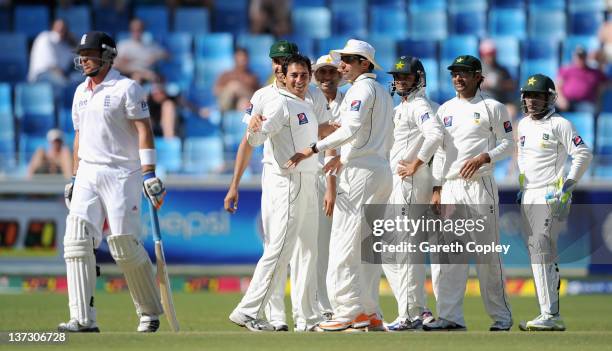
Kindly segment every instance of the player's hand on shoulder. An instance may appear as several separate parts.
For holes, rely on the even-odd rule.
[[[263,122],[267,119],[265,117],[259,114],[256,114],[251,117],[249,121],[248,128],[249,132],[254,133],[258,132],[261,130]]]
[[[333,175],[337,175],[340,171],[342,166],[342,164],[340,160],[340,156],[335,156],[327,162],[326,163],[323,168],[323,172],[327,175],[329,174]]]
[[[160,209],[163,203],[166,192],[165,188],[161,180],[156,176],[154,171],[148,171],[143,174],[143,191],[144,193],[151,203],[156,209]]]

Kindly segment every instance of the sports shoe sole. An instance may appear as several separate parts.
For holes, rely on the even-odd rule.
[[[522,331],[546,331],[550,332],[557,331],[565,331],[566,329],[565,327],[561,329],[562,328],[546,327],[538,327],[528,326],[527,327],[526,322],[521,322],[519,325],[519,329]]]

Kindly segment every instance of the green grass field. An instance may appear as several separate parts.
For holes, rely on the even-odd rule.
[[[38,345],[0,345],[0,349],[13,349],[18,350],[56,348],[95,350],[159,350],[172,351],[188,349],[207,350],[358,350],[533,350],[608,350],[612,348],[612,299],[607,296],[575,296],[562,298],[561,307],[568,331],[553,333],[529,333],[518,331],[518,321],[534,317],[537,313],[535,298],[515,298],[511,300],[516,325],[510,333],[491,333],[487,331],[491,322],[485,313],[480,298],[466,298],[465,304],[468,332],[442,333],[409,332],[401,333],[360,333],[356,334],[336,333],[253,333],[229,323],[227,316],[241,297],[237,294],[175,293],[175,302],[182,331],[176,334],[170,331],[164,318],[159,333],[146,335],[136,333],[137,318],[128,293],[115,294],[101,293],[96,296],[100,334],[70,334],[67,344],[60,346]],[[67,320],[67,296],[60,294],[33,293],[14,295],[0,295],[0,331],[54,330],[59,321]],[[387,321],[395,318],[395,300],[391,297],[382,297],[381,302]]]

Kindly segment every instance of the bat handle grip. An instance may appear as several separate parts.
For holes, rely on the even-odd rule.
[[[161,236],[158,217],[157,210],[150,202],[149,205],[149,210],[152,227],[154,241],[156,241],[156,242],[161,240]]]

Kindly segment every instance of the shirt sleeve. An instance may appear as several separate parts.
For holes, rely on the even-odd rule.
[[[416,115],[418,128],[423,133],[424,141],[417,155],[418,158],[426,164],[432,157],[441,143],[443,136],[443,129],[441,124],[428,103],[420,103],[414,112]]]
[[[442,133],[443,133],[441,141],[435,151],[434,158],[432,164],[432,176],[433,180],[432,182],[432,186],[442,186],[444,176],[443,172],[444,166],[446,159],[446,152],[444,149],[444,142],[443,144],[444,136],[444,131],[442,128]],[[435,118],[440,125],[442,125],[441,120],[441,116],[444,110],[443,108],[439,108],[434,118]]]
[[[247,132],[247,140],[251,146],[258,146],[264,143],[266,139],[273,136],[281,130],[288,122],[288,117],[285,113],[283,105],[283,99],[276,99],[273,103],[269,104],[263,108],[262,115],[266,116],[266,120],[263,122],[261,130],[255,133]]]
[[[511,156],[513,152],[515,143],[513,137],[513,130],[511,121],[507,111],[504,105],[500,103],[497,103],[493,106],[492,117],[490,121],[492,130],[496,140],[497,146],[488,152],[491,162],[494,163]]]
[[[147,95],[143,88],[138,84],[136,82],[132,82],[128,87],[126,93],[126,99],[125,103],[126,111],[126,115],[128,119],[142,119],[150,117],[148,104],[147,103]]]
[[[570,121],[561,118],[560,121],[556,126],[556,131],[559,135],[559,139],[563,145],[566,151],[572,157],[572,163],[567,178],[572,179],[578,182],[590,165],[593,156],[591,151],[582,138],[576,131],[574,127]]]
[[[519,146],[517,149],[517,162],[520,175],[521,174],[525,172],[526,164],[525,159],[524,161],[524,156],[522,147]],[[524,118],[528,118],[529,117],[525,117],[519,122],[518,126],[517,135],[520,139],[523,135],[523,125]]]
[[[336,130],[325,138],[317,142],[316,146],[320,152],[329,149],[335,149],[349,142],[355,138],[357,133],[362,126],[362,122],[366,119],[366,115],[371,107],[372,101],[372,97],[365,85],[357,89],[351,87],[344,99],[341,114],[341,127]]]
[[[325,97],[319,88],[315,88],[312,93],[313,97],[313,109],[316,115],[318,123],[319,124],[325,123],[331,120],[331,113],[330,108]]]
[[[78,93],[75,93],[73,100],[72,109],[71,113],[73,125],[75,131],[79,130],[79,116],[77,107]],[[79,91],[80,85],[77,88],[77,92]]]

